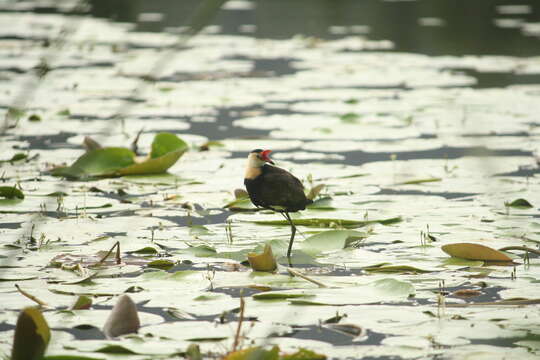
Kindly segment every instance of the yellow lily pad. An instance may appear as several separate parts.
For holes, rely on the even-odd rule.
[[[260,271],[271,272],[277,269],[277,264],[270,245],[266,244],[262,254],[248,253],[248,260],[253,271]]]
[[[449,255],[455,257],[471,260],[494,261],[503,261],[510,262],[513,260],[508,256],[500,251],[496,250],[484,245],[472,243],[457,243],[453,244],[449,244],[442,246],[442,250]]]

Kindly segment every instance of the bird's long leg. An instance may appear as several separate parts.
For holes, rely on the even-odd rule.
[[[291,236],[288,248],[287,254],[287,258],[289,258],[290,259],[292,248],[296,231],[296,227],[293,222],[288,212],[284,212],[283,214],[290,224],[291,226]]]
[[[300,234],[305,240],[307,239],[303,232],[299,230],[296,227],[296,232]],[[289,219],[285,216],[284,212],[279,212],[285,219],[286,220],[289,222]]]

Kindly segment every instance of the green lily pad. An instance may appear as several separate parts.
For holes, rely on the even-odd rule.
[[[94,177],[106,177],[126,175],[134,175],[157,174],[162,173],[175,164],[178,159],[184,154],[188,147],[186,143],[173,134],[167,133],[161,133],[156,135],[152,144],[152,149],[150,157],[140,162],[136,162],[135,155],[132,151],[126,148],[112,147],[95,149],[87,152],[78,159],[71,166],[65,167],[60,167],[52,170],[51,174],[55,176],[61,176],[72,179],[86,179]]]
[[[47,356],[42,359],[45,360],[104,360],[103,358],[99,358],[91,357],[76,355],[53,355],[51,356]]]
[[[399,217],[395,217],[391,218],[374,220],[354,220],[340,219],[318,218],[292,219],[295,225],[310,227],[331,227],[354,228],[362,227],[368,225],[378,223],[384,225],[389,225],[401,222],[403,218]],[[273,226],[278,225],[290,225],[287,220],[258,220],[253,222],[260,225],[269,225]]]
[[[311,236],[302,242],[302,250],[307,253],[313,255],[321,252],[342,249],[351,245],[351,244],[367,237],[367,233],[351,230],[328,230]]]
[[[24,199],[25,196],[24,196],[23,192],[15,187],[4,186],[0,186],[0,197],[2,197],[8,199]]]
[[[153,142],[151,146],[151,150],[150,157],[154,159],[161,157],[169,153],[174,152],[180,151],[185,152],[188,148],[188,144],[184,141],[175,135],[171,133],[158,133],[154,138]]]
[[[175,265],[175,262],[165,259],[158,259],[148,263],[148,267],[164,269],[166,269],[170,268]]]
[[[439,182],[443,180],[440,178],[426,178],[424,179],[416,179],[398,183],[398,185],[417,184],[427,183],[432,182]]]
[[[0,163],[7,163],[5,162],[13,163],[17,161],[23,160],[28,158],[28,154],[24,153],[15,153],[10,159],[4,160],[0,160]]]
[[[308,360],[306,359],[313,360],[326,360],[327,358],[325,355],[319,354],[307,349],[301,348],[299,350],[294,353],[288,354],[283,355],[281,358],[283,360]]]
[[[227,208],[233,211],[242,211],[255,210],[257,206],[253,205],[253,204],[249,198],[239,198],[232,201],[231,201],[224,206],[224,208]]]
[[[113,176],[120,169],[129,167],[135,163],[135,155],[131,150],[124,148],[111,147],[93,150],[86,153],[77,159],[71,166],[52,169],[51,175],[56,176],[61,176],[72,179],[83,179],[92,177],[107,176]]]
[[[340,120],[344,123],[351,124],[357,123],[357,121],[360,117],[360,115],[356,113],[354,113],[350,112],[352,113],[347,113],[340,116]]]
[[[321,197],[312,203],[307,206],[307,208],[311,209],[322,210],[331,210],[336,208],[332,206],[332,198],[330,197]]]
[[[528,209],[533,208],[533,206],[530,202],[525,199],[521,198],[519,198],[509,203],[505,203],[506,206],[519,209]]]

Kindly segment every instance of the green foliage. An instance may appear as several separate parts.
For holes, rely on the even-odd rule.
[[[8,199],[24,199],[25,196],[24,196],[23,192],[15,187],[4,186],[0,186],[0,197],[2,197]]]
[[[521,198],[519,198],[509,203],[505,203],[505,206],[514,208],[519,209],[528,209],[533,208],[533,206],[528,200]]]
[[[49,327],[45,319],[38,308],[34,307],[28,307],[23,309],[18,318],[16,326],[14,339],[12,349],[11,360],[41,360],[43,357],[49,343],[51,335]]]
[[[109,177],[125,175],[134,175],[157,174],[165,172],[169,168],[184,154],[188,147],[186,143],[173,134],[167,133],[160,133],[155,136],[152,146],[150,157],[140,162],[136,162],[135,155],[132,151],[126,148],[112,147],[95,149],[87,152],[74,162],[71,166],[55,168],[51,172],[52,175],[65,177],[71,179],[90,179],[96,177]]]

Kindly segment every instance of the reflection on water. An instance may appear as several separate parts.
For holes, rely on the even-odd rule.
[[[334,38],[350,35],[367,34],[371,40],[388,39],[395,43],[395,50],[438,55],[462,55],[466,54],[531,56],[540,55],[539,33],[529,33],[525,28],[527,23],[539,22],[540,16],[540,4],[535,0],[521,0],[517,6],[514,0],[430,0],[407,1],[357,0],[271,0],[237,1],[229,0],[212,23],[219,26],[220,33],[249,35],[261,38],[287,38],[299,34],[324,38]],[[137,24],[136,31],[157,31],[187,25],[202,0],[156,0],[152,1],[138,0],[90,0],[93,15]]]

